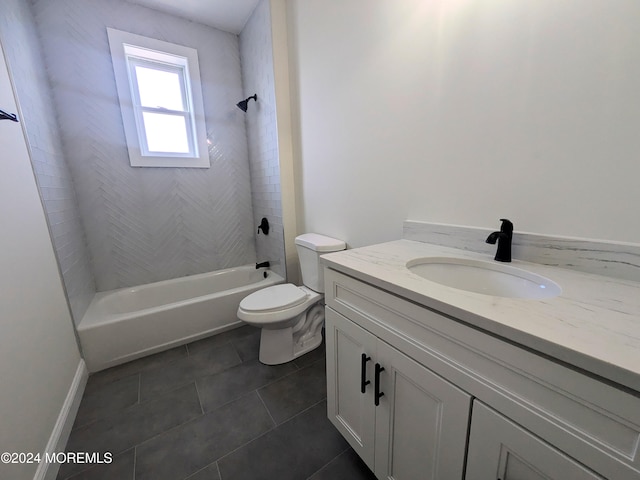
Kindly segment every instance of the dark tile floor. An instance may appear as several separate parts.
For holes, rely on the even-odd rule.
[[[57,480],[261,480],[342,480],[371,479],[375,478],[327,419],[325,358],[323,346],[285,365],[267,366],[258,362],[259,330],[248,325],[237,329],[112,368],[90,376],[67,447],[68,452],[110,452],[114,458],[110,464],[62,464]]]

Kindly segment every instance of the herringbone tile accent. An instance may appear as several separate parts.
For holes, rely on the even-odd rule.
[[[52,83],[64,147],[76,187],[99,292],[254,262],[255,253],[249,167],[243,114],[234,105],[242,96],[238,40],[236,36],[119,0],[35,0],[34,8],[44,47],[46,63]],[[106,32],[107,26],[198,49],[207,126],[209,132],[211,169],[148,168],[132,168],[129,163]]]

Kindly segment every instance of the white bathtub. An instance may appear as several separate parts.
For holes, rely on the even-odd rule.
[[[284,279],[270,270],[256,269],[254,264],[169,280],[140,286],[96,293],[77,329],[84,355],[89,371],[94,372],[147,355],[236,327],[242,324],[236,314],[239,303],[244,297],[257,290],[272,285],[283,283]]]

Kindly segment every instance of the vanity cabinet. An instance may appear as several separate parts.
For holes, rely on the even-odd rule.
[[[593,472],[484,404],[476,400],[474,403],[469,442],[466,480],[486,480],[490,479],[509,480],[563,480],[567,479],[604,480],[603,477]]]
[[[328,406],[329,418],[370,468],[380,479],[441,479],[462,478],[471,396],[360,327],[333,311],[328,310],[326,317],[327,368],[330,373],[328,387]]]
[[[636,394],[473,327],[463,320],[445,315],[416,302],[330,268],[325,268],[328,417],[379,479],[503,480],[556,479],[586,480],[599,479],[623,480],[640,479],[640,399]]]

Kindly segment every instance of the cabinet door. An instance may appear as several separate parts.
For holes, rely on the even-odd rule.
[[[410,480],[451,480],[462,479],[471,403],[471,396],[382,341],[377,342],[377,360],[384,369],[380,374],[380,389],[383,394],[376,412],[376,436],[375,469],[376,476],[381,479]]]
[[[376,337],[327,307],[325,324],[327,359],[327,394],[328,416],[330,420],[372,471],[374,464],[375,410],[373,396],[373,358],[375,357]],[[367,382],[362,393],[362,381]],[[366,359],[363,372],[363,353]]]
[[[466,474],[466,480],[594,480],[603,478],[585,467],[500,414],[475,399],[473,408]]]

